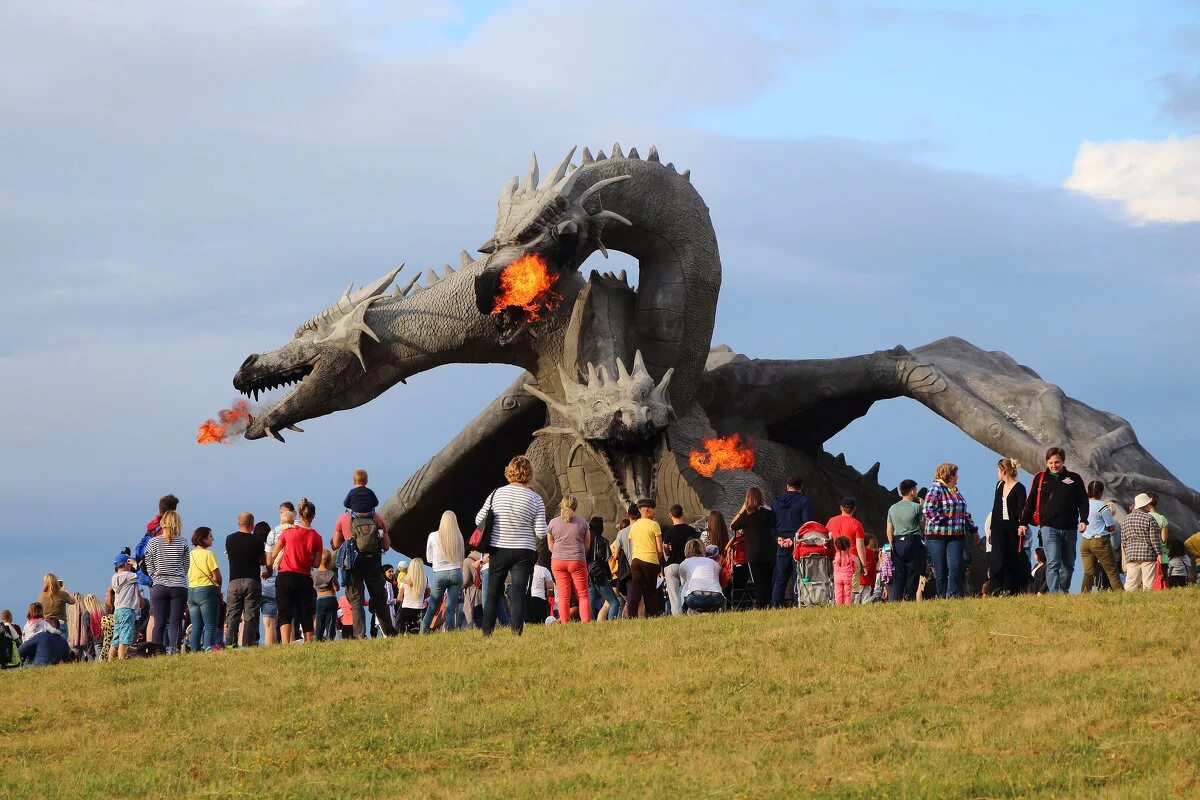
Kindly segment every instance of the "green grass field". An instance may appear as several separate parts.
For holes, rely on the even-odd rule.
[[[1195,639],[1200,592],[1191,589],[1138,595],[1043,597],[780,611],[580,626],[530,627],[520,640],[505,632],[486,642],[475,632],[375,641],[320,644],[8,672],[0,674],[0,798],[123,797],[748,797],[1200,797],[1200,652]]]

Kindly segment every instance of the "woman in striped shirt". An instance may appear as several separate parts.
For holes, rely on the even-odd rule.
[[[145,570],[152,581],[151,602],[154,625],[150,641],[165,645],[167,653],[176,653],[180,651],[183,615],[187,602],[189,550],[181,535],[181,519],[176,511],[168,511],[162,515],[160,522],[161,534],[150,539],[145,552]],[[164,641],[164,628],[169,638]]]
[[[525,603],[536,558],[538,540],[545,538],[547,531],[546,511],[542,497],[530,487],[532,467],[528,458],[522,455],[512,459],[504,471],[508,484],[495,490],[475,517],[476,526],[482,526],[490,510],[495,515],[489,543],[489,576],[484,604],[483,634],[490,637],[495,626],[497,610],[506,579],[511,574],[511,587],[509,595],[511,629],[517,635],[522,634],[525,615]]]
[[[935,472],[935,482],[924,499],[922,509],[925,525],[926,541],[934,569],[938,596],[942,598],[954,598],[963,596],[964,553],[968,533],[975,533],[977,529],[966,507],[966,501],[957,487],[958,467],[950,463],[942,463]]]

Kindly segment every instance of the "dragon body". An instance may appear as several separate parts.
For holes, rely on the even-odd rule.
[[[248,357],[234,377],[234,387],[250,396],[287,384],[295,387],[252,419],[246,438],[278,438],[304,421],[364,404],[410,376],[449,363],[508,363],[525,372],[387,501],[382,511],[398,550],[413,552],[447,507],[469,520],[511,456],[526,451],[535,466],[534,484],[551,508],[564,493],[580,498],[580,515],[619,519],[629,501],[649,495],[662,504],[680,503],[694,519],[715,508],[730,515],[751,485],[776,494],[789,474],[804,475],[818,514],[835,513],[838,497],[856,495],[865,518],[880,519],[896,495],[877,481],[878,465],[862,473],[823,450],[823,444],[880,400],[904,396],[918,400],[996,452],[1038,465],[1046,446],[1063,445],[1073,468],[1107,483],[1116,499],[1128,502],[1137,491],[1158,490],[1163,512],[1189,532],[1200,526],[1200,498],[1144,450],[1126,421],[1078,402],[1002,353],[988,353],[954,337],[909,351],[903,347],[837,360],[757,361],[711,345],[722,270],[709,210],[689,179],[649,149],[646,159],[615,144],[609,155],[584,149],[576,165],[573,150],[543,178],[535,156],[523,180],[515,177],[501,190],[495,231],[474,255],[462,250],[458,265],[396,284],[399,268],[343,298],[298,328],[290,343]],[[690,455],[711,439],[736,432],[754,442],[754,467],[703,475],[691,467]],[[505,305],[506,275],[531,263],[544,270],[549,289],[532,303]],[[582,274],[579,267],[596,251],[618,251],[638,261],[637,287],[622,274]]]

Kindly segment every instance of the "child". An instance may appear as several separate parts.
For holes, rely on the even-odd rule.
[[[851,551],[851,539],[845,535],[834,538],[835,553],[833,560],[835,598],[835,605],[849,605],[852,601],[852,587],[854,575],[860,561]]]
[[[356,517],[367,517],[373,514],[378,505],[378,499],[374,492],[367,487],[368,475],[364,469],[357,469],[353,475],[354,488],[349,491],[344,500],[344,507]]]
[[[141,596],[133,562],[128,555],[121,553],[114,558],[114,566],[117,570],[112,577],[106,603],[114,609],[112,639],[109,650],[109,660],[125,660],[128,656],[128,650],[135,642],[136,615],[140,605]]]
[[[1188,560],[1182,543],[1176,539],[1170,539],[1167,544],[1169,558],[1168,562],[1167,583],[1168,588],[1185,587],[1187,583],[1188,573]]]
[[[887,601],[891,599],[888,595],[888,589],[893,579],[892,548],[891,544],[884,544],[880,550],[879,559],[879,567],[874,595],[875,601]]]
[[[861,566],[858,588],[853,601],[860,604],[873,602],[877,599],[874,595],[877,578],[879,555],[877,539],[869,533],[864,539],[866,563]]]
[[[43,612],[43,605],[39,602],[34,602],[29,605],[27,613],[27,622],[23,630],[23,639],[28,640],[34,636],[45,631],[58,631],[57,627],[49,623],[44,619]]]
[[[404,581],[399,584],[398,598],[401,604],[398,631],[402,633],[418,634],[420,625],[420,619],[424,611],[428,590],[423,561],[419,558],[415,558],[410,561]]]

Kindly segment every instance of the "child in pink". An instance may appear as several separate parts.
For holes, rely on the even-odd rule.
[[[834,540],[835,552],[833,559],[833,570],[835,597],[835,605],[850,605],[852,601],[855,573],[858,566],[858,558],[851,552],[851,540],[845,536],[839,536]]]

